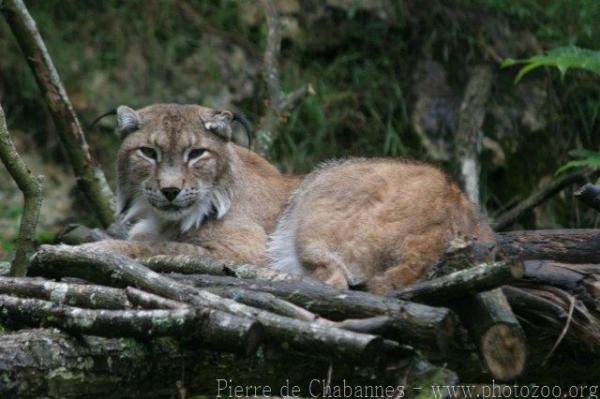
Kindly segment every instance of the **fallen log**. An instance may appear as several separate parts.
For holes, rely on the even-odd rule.
[[[353,395],[359,387],[391,387],[395,389],[402,385],[418,389],[429,389],[431,384],[456,384],[458,379],[451,371],[430,366],[423,367],[423,360],[398,359],[384,367],[373,367],[310,357],[265,350],[261,357],[247,357],[231,354],[208,351],[195,345],[188,345],[169,338],[156,338],[143,342],[127,338],[108,338],[84,335],[80,337],[73,337],[54,329],[34,329],[0,335],[0,397],[39,398],[80,398],[180,397],[183,389],[189,395],[210,395],[233,396],[231,389],[239,387],[252,389],[243,396],[290,396],[294,387],[295,396],[322,396],[330,369],[332,387],[344,384],[353,388]]]
[[[449,301],[466,296],[498,287],[516,280],[522,277],[524,272],[523,264],[519,262],[507,262],[506,261],[485,263],[436,278],[419,282],[402,289],[393,292],[389,295],[396,298],[431,304],[443,304]]]
[[[63,305],[61,304],[91,309],[117,309],[122,310],[132,308],[132,306],[123,290],[104,286],[66,283],[29,278],[22,278],[0,277],[0,294],[4,294],[27,298],[36,298],[54,302],[56,304]]]
[[[170,310],[90,310],[61,305],[39,299],[19,298],[6,295],[0,295],[1,320],[8,326],[21,325],[32,327],[58,327],[76,335],[87,334],[109,337],[124,337],[147,338],[159,336],[169,336],[181,339],[194,339],[205,347],[244,354],[250,354],[255,352],[260,341],[262,330],[258,323],[237,317],[224,312],[207,309],[190,308]]]
[[[467,328],[471,336],[478,347],[481,358],[494,377],[503,381],[512,380],[520,376],[524,371],[527,359],[527,349],[525,335],[501,289],[495,289],[464,298],[457,302],[456,307],[461,321]]]
[[[367,318],[385,315],[389,317],[385,337],[398,340],[402,343],[428,349],[436,348],[441,351],[447,351],[454,337],[454,326],[451,313],[447,308],[438,308],[352,290],[337,290],[323,283],[315,282],[306,285],[297,281],[280,281],[242,280],[234,277],[201,275],[187,275],[172,273],[167,275],[177,281],[184,281],[200,288],[216,288],[223,292],[234,290],[239,297],[257,292],[268,293],[295,304],[327,319],[338,321]]]
[[[500,255],[505,258],[528,260],[551,260],[569,263],[600,263],[600,229],[560,229],[556,230],[513,231],[496,234],[497,244]]]
[[[129,258],[107,251],[78,247],[63,246],[42,246],[32,258],[31,269],[53,277],[67,276],[83,278],[93,282],[119,286],[131,285],[161,296],[190,304],[196,307],[206,307],[219,310],[252,320],[257,320],[264,328],[266,342],[321,356],[337,356],[361,360],[376,361],[379,355],[383,354],[383,340],[378,336],[356,333],[323,325],[317,322],[308,322],[277,315],[273,313],[241,304],[229,299],[186,285],[154,272]]]

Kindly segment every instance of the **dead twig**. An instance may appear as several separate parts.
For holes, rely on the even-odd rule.
[[[571,322],[573,318],[573,313],[575,308],[575,304],[576,298],[573,296],[571,294],[569,298],[570,302],[568,316],[564,326],[559,336],[553,345],[551,349],[544,359],[541,365],[544,367],[552,356],[559,344],[561,343],[569,329]]]
[[[0,105],[0,158],[15,182],[23,194],[24,200],[23,211],[18,236],[16,242],[15,256],[11,265],[10,276],[25,276],[27,271],[27,263],[28,265],[27,253],[32,249],[34,236],[39,216],[40,209],[43,197],[42,192],[42,176],[33,176],[18,153],[12,141],[7,128],[4,112]]]
[[[536,207],[561,191],[565,188],[574,183],[585,181],[592,172],[586,169],[562,175],[539,189],[533,192],[525,199],[509,210],[497,217],[494,225],[495,231],[501,231],[509,227],[513,224],[526,212]]]

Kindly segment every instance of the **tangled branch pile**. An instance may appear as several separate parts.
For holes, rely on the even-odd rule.
[[[473,379],[551,378],[554,371],[575,379],[594,379],[593,370],[578,375],[574,363],[566,363],[561,356],[575,347],[585,348],[591,363],[600,346],[600,321],[597,316],[600,293],[600,264],[565,264],[552,261],[500,262],[486,263],[428,280],[386,297],[358,291],[339,291],[319,282],[249,265],[239,265],[207,258],[157,257],[137,261],[111,253],[64,245],[41,248],[32,259],[28,274],[38,277],[0,277],[0,321],[7,330],[0,338],[0,392],[4,395],[65,397],[85,394],[91,396],[126,396],[136,392],[158,396],[181,391],[217,393],[217,379],[232,378],[239,384],[284,386],[287,379],[306,390],[313,379],[345,382],[354,385],[420,386],[435,375],[439,383]],[[499,234],[500,249],[514,249],[517,245],[541,258],[555,257],[597,250],[600,234],[594,231],[525,233]],[[524,328],[527,338],[519,336],[519,327],[501,310],[485,316],[484,306],[474,298],[500,286]],[[448,365],[449,369],[440,369],[429,364]],[[552,236],[552,241],[543,242],[540,236]]]

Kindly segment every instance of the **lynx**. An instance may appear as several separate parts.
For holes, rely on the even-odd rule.
[[[456,237],[467,237],[487,242],[493,240],[493,234],[455,184],[436,168],[410,161],[386,159],[356,159],[327,163],[306,176],[285,177],[274,166],[252,151],[237,144],[231,126],[237,119],[233,113],[194,105],[158,104],[136,111],[124,105],[117,109],[117,131],[122,139],[118,157],[117,211],[121,220],[130,225],[128,240],[109,240],[83,245],[111,250],[132,257],[143,257],[161,254],[211,255],[218,258],[273,267],[285,272],[308,275],[339,288],[362,287],[381,294],[419,280],[443,253],[450,241]]]

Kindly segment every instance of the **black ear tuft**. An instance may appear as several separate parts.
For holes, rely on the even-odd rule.
[[[92,130],[98,122],[106,116],[115,115],[117,114],[117,110],[116,109],[112,109],[112,110],[106,112],[97,117],[93,120],[91,124],[88,125],[88,130]]]

